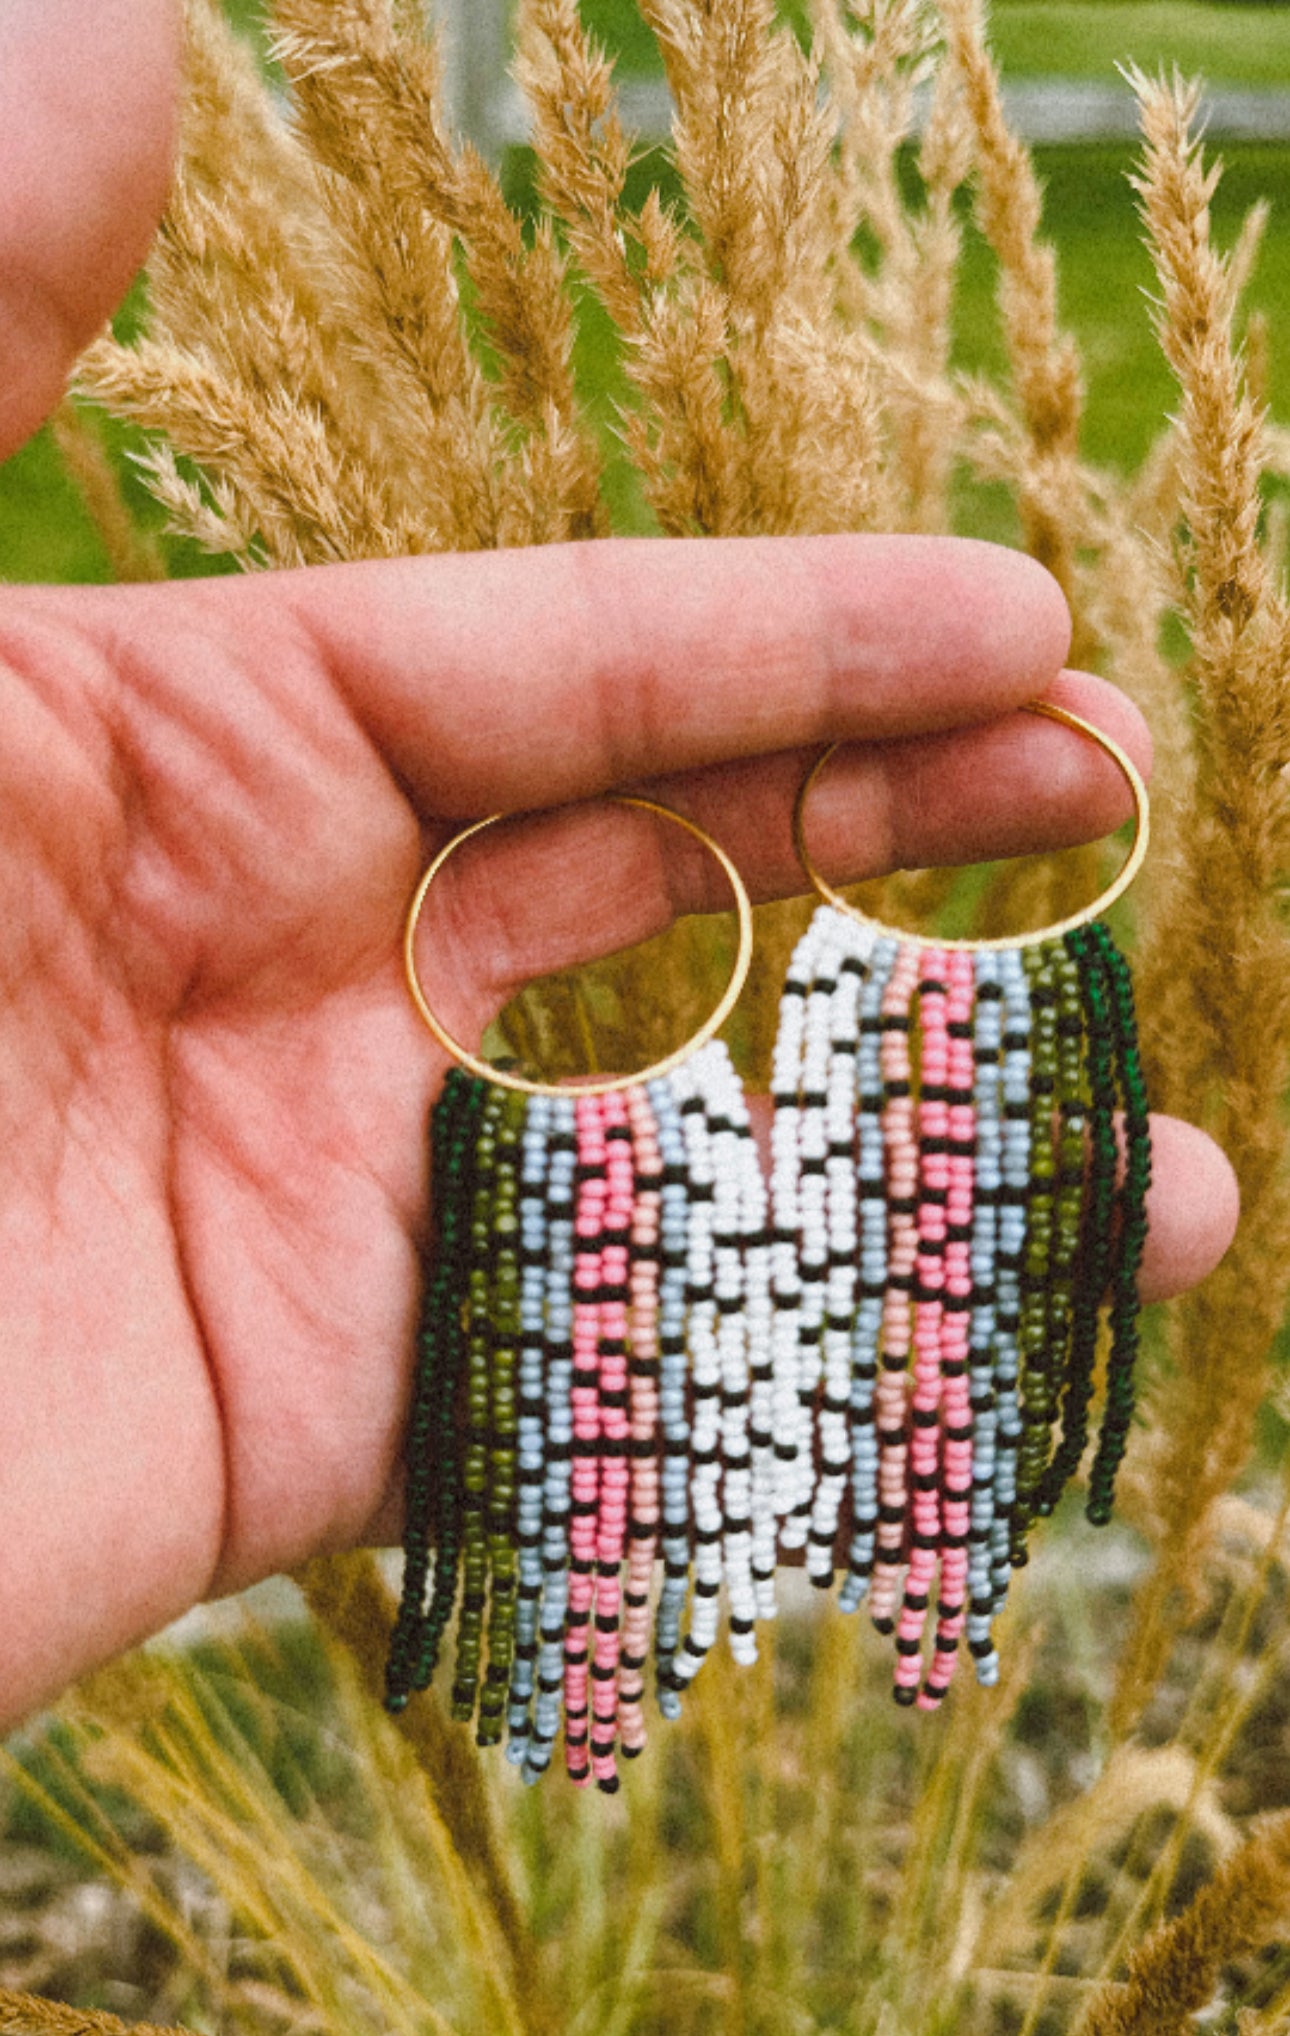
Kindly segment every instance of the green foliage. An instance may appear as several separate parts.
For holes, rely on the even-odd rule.
[[[65,470],[47,427],[0,469],[0,563],[5,578],[17,582],[85,583],[105,581],[110,576],[103,545],[78,493]]]
[[[1153,277],[1128,179],[1133,150],[1113,145],[1037,148],[1036,161],[1045,185],[1044,231],[1058,249],[1062,317],[1078,338],[1089,382],[1083,449],[1092,461],[1127,470],[1139,465],[1159,421],[1175,403],[1174,385],[1152,332],[1148,312]],[[1221,149],[1225,170],[1212,205],[1216,239],[1229,247],[1246,212],[1261,196],[1271,201],[1271,217],[1247,304],[1276,320],[1290,293],[1290,145],[1239,143]],[[998,371],[1003,357],[993,312],[994,276],[987,254],[974,234],[967,249],[957,331],[962,364]],[[1284,413],[1290,401],[1290,358],[1280,353],[1274,324],[1271,396],[1273,411]]]
[[[1149,72],[1161,67],[1202,74],[1213,81],[1277,87],[1290,82],[1290,13],[1259,4],[1204,4],[1204,0],[1005,0],[993,11],[991,39],[1006,78],[1055,73],[1071,77],[1111,79],[1116,65],[1131,58]]]

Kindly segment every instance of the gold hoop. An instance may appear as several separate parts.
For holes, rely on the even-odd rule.
[[[886,925],[849,903],[819,874],[806,848],[804,821],[806,800],[823,770],[841,744],[829,744],[812,767],[798,792],[793,815],[793,844],[804,871],[818,896],[841,912],[887,936],[958,951],[1022,949],[1047,943],[1101,916],[1125,892],[1137,874],[1146,855],[1149,838],[1149,806],[1146,785],[1132,760],[1114,739],[1069,710],[1044,701],[1025,702],[1024,711],[1049,718],[1090,738],[1113,760],[1128,783],[1134,799],[1134,836],[1127,860],[1115,879],[1089,906],[1059,922],[1032,933],[979,940],[959,939],[915,933]]]
[[[734,1007],[746,980],[752,958],[753,930],[751,904],[744,885],[730,857],[706,831],[685,816],[649,798],[624,794],[605,794],[606,802],[637,809],[674,822],[707,849],[720,865],[733,891],[739,930],[739,944],[731,978],[720,1001],[703,1025],[669,1056],[633,1075],[560,1084],[539,1082],[493,1066],[465,1049],[436,1016],[423,990],[414,957],[415,936],[427,895],[451,856],[470,839],[512,815],[494,814],[462,830],[442,848],[420,880],[408,912],[403,947],[405,971],[409,989],[420,1015],[437,1042],[468,1072],[506,1090],[533,1096],[605,1095],[638,1086],[664,1076],[713,1038]]]

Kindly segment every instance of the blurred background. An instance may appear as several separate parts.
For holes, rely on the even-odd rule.
[[[1148,70],[1177,67],[1208,79],[1208,132],[1226,164],[1214,207],[1218,240],[1229,245],[1247,208],[1263,196],[1272,210],[1248,307],[1266,313],[1271,337],[1268,361],[1258,363],[1276,412],[1290,410],[1290,351],[1277,343],[1290,301],[1290,5],[1284,0],[995,0],[992,32],[1017,130],[1034,144],[1046,189],[1046,231],[1058,246],[1062,317],[1081,343],[1088,382],[1083,451],[1087,459],[1125,471],[1136,467],[1173,396],[1168,370],[1153,337],[1146,302],[1151,275],[1128,177],[1134,148],[1134,101],[1116,67],[1132,60]],[[531,205],[532,167],[520,97],[509,79],[509,0],[435,0],[447,47],[447,91],[454,121],[501,170],[512,202]],[[79,581],[108,577],[103,551],[46,434],[0,472],[0,575],[15,580]],[[636,201],[650,182],[674,189],[665,149],[669,110],[655,44],[631,0],[583,0],[582,16],[616,57],[625,119],[640,139]],[[955,323],[958,366],[995,370],[1002,365],[991,264],[971,225]],[[579,364],[583,386],[608,430],[621,389],[608,327],[589,293],[583,300]],[[617,527],[648,530],[649,519],[625,469],[610,492]],[[1010,537],[1006,508],[984,494],[971,511],[979,535]],[[265,52],[259,0],[226,0],[231,19]],[[179,544],[167,548],[172,573],[211,572],[219,564]],[[155,526],[158,513],[139,488],[131,502]],[[129,450],[128,436],[113,426],[109,439],[120,452]],[[793,0],[783,11],[803,22],[805,0]]]

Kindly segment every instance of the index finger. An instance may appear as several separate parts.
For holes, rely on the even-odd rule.
[[[838,737],[886,739],[991,719],[1045,690],[1062,668],[1071,630],[1064,597],[1046,571],[1022,554],[967,538],[844,536],[710,540],[633,539],[344,566],[211,587],[255,631],[274,626],[273,603],[285,602],[382,753],[423,809],[448,818],[583,799],[623,782]]]

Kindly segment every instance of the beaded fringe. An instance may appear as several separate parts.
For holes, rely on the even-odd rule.
[[[784,986],[774,1064],[771,1180],[764,1182],[742,1088],[723,1045],[707,1045],[666,1078],[604,1096],[525,1097],[453,1069],[431,1119],[435,1243],[428,1264],[408,1438],[404,1589],[387,1668],[387,1704],[396,1711],[431,1680],[455,1617],[451,1711],[536,1781],[561,1738],[570,1778],[616,1789],[618,1757],[640,1753],[650,1655],[659,1710],[672,1717],[717,1636],[722,1597],[733,1658],[755,1661],[757,1622],[775,1617],[778,1562],[800,1551],[810,1579],[853,1611],[867,1598],[874,1626],[895,1640],[894,1698],[932,1710],[946,1695],[964,1636],[980,1683],[998,1679],[993,1627],[1036,1517],[1050,1513],[1087,1452],[1102,1305],[1109,1311],[1104,1408],[1088,1475],[1087,1518],[1105,1524],[1131,1420],[1150,1142],[1128,966],[1101,923],[1029,950],[960,951],[884,936],[825,906],[797,945]]]

